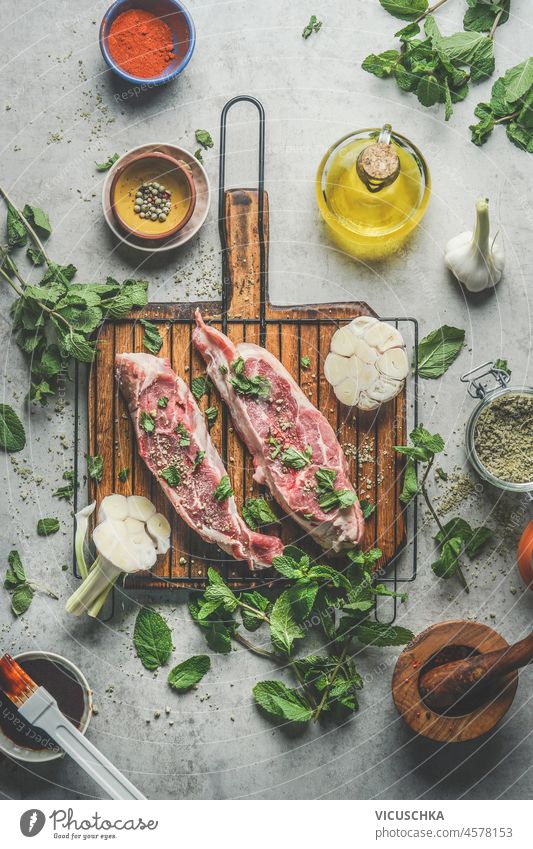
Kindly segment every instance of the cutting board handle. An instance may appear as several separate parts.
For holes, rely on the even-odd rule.
[[[264,320],[268,293],[267,271],[268,267],[268,194],[263,192],[262,234],[260,230],[259,190],[255,189],[232,188],[226,191],[224,208],[225,226],[225,272],[223,299],[223,309],[229,318],[240,318]]]

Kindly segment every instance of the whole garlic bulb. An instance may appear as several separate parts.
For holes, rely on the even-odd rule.
[[[336,396],[346,406],[356,406],[363,411],[370,411],[379,407],[381,403],[391,400],[402,390],[409,367],[404,341],[400,332],[391,325],[369,316],[360,316],[345,326],[336,331],[332,338],[330,350],[324,365],[324,375],[333,388]]]
[[[490,230],[488,204],[488,198],[479,198],[476,203],[477,220],[474,233],[468,231],[460,234],[449,241],[445,249],[445,262],[456,278],[461,283],[471,292],[480,292],[488,288],[494,287],[501,279],[505,262],[503,247],[490,238]]]

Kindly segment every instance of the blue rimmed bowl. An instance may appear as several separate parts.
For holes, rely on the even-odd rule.
[[[109,67],[119,76],[130,84],[138,86],[148,86],[161,85],[168,82],[178,76],[188,64],[194,51],[196,40],[196,34],[193,19],[184,5],[176,0],[116,0],[105,13],[100,26],[99,41],[103,57]],[[108,45],[108,39],[110,27],[118,16],[132,9],[142,9],[150,12],[160,18],[168,25],[172,32],[174,45],[173,50],[176,56],[160,74],[154,77],[140,77],[132,75],[122,68],[112,57]]]

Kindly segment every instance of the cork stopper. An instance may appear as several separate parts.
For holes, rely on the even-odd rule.
[[[378,141],[369,144],[362,150],[357,159],[356,166],[358,175],[371,192],[376,192],[395,181],[400,171],[400,163],[398,155],[390,143],[390,135],[391,129],[390,125],[385,125],[380,134]]]

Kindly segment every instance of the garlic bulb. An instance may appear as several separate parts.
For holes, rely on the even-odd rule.
[[[471,292],[480,292],[488,288],[494,287],[501,279],[505,263],[503,247],[497,244],[495,239],[490,240],[490,227],[489,222],[488,199],[481,198],[476,201],[477,218],[475,232],[463,232],[449,241],[445,250],[445,262],[456,278],[461,283]]]
[[[376,409],[380,404],[396,397],[403,388],[409,367],[404,341],[399,331],[391,325],[369,316],[360,316],[344,327],[336,331],[332,338],[330,351],[324,365],[324,374],[329,383],[333,386],[336,397],[346,406],[356,406],[362,410],[368,411]]]

